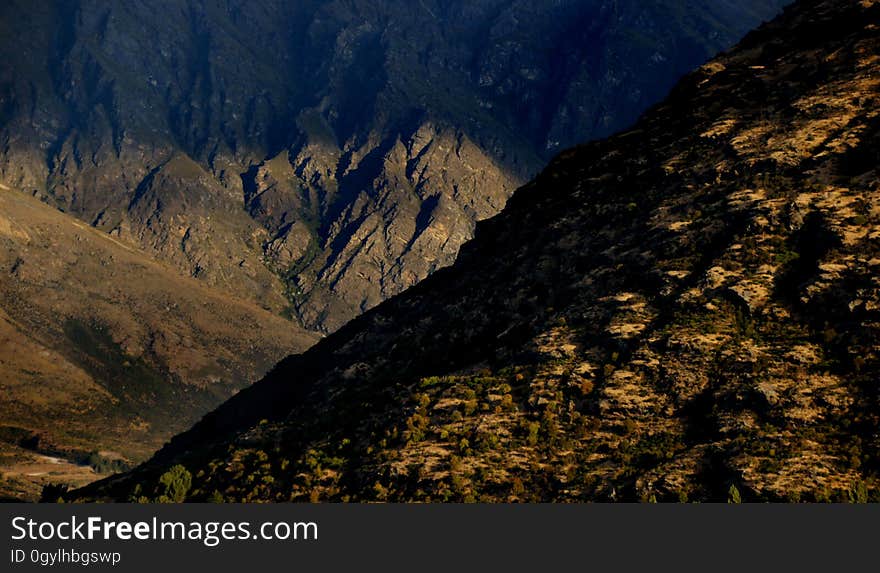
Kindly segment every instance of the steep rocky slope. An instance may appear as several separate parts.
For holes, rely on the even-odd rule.
[[[101,457],[130,463],[145,459],[172,435],[189,427],[202,414],[260,376],[292,349],[304,350],[317,340],[317,336],[251,304],[232,299],[151,260],[148,256],[21,192],[0,188],[0,475],[0,497],[12,489],[18,496],[39,495],[39,483],[54,479],[41,471],[16,472],[16,468],[47,455],[87,463],[90,452],[104,452]],[[18,474],[17,485],[4,478]],[[70,470],[59,463],[53,470]],[[95,455],[90,463],[101,465]],[[89,480],[88,471],[79,477]]]
[[[677,2],[668,0],[493,0],[467,1],[329,0],[250,2],[210,0],[142,0],[117,4],[87,0],[32,2],[11,0],[0,6],[0,183],[37,194],[84,221],[157,255],[184,272],[275,312],[297,316],[307,327],[330,330],[453,261],[461,244],[472,236],[475,221],[497,214],[509,196],[559,148],[623,128],[669,89],[676,78],[728,45],[783,4],[783,0]]]
[[[501,215],[480,224],[455,264],[357,319],[303,354],[285,359],[262,381],[237,395],[137,470],[73,494],[73,498],[151,499],[162,494],[157,475],[179,463],[195,477],[188,500],[725,500],[864,500],[877,498],[880,355],[880,178],[878,174],[880,109],[880,4],[873,0],[802,0],[772,23],[749,35],[737,48],[686,77],[666,100],[625,133],[562,153],[537,179],[517,192]]]

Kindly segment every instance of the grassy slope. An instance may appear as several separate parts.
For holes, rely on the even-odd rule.
[[[34,450],[75,458],[93,450],[111,450],[132,461],[140,460],[203,413],[258,376],[282,356],[305,349],[317,340],[317,336],[253,305],[229,298],[150,259],[144,254],[28,196],[8,189],[0,189],[0,362],[0,429],[18,428],[18,433],[7,432],[6,446],[15,447],[28,437]]]

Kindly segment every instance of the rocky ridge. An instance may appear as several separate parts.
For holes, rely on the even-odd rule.
[[[330,331],[452,261],[477,221],[497,213],[511,193],[560,148],[622,128],[669,89],[676,78],[727,46],[753,25],[774,14],[783,1],[700,1],[686,7],[667,1],[567,0],[550,4],[539,0],[421,1],[416,4],[391,0],[272,2],[142,0],[113,5],[88,0],[34,4],[17,0],[4,3],[0,18],[0,183],[30,193],[228,293],[298,319],[309,328]]]

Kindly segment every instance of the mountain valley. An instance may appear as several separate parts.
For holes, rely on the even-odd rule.
[[[302,354],[285,358],[261,381],[235,396],[138,468],[66,495],[75,500],[169,500],[166,476],[191,476],[193,486],[173,490],[177,501],[865,501],[878,499],[880,462],[878,371],[880,364],[880,179],[878,175],[880,104],[880,3],[872,0],[801,0],[772,22],[749,34],[736,48],[695,70],[630,130],[562,153],[534,180],[516,192],[499,216],[481,222],[454,264],[355,319]]]
[[[89,0],[8,1],[0,5],[0,360],[0,497],[35,499],[44,484],[63,483],[76,486],[143,461],[173,435],[258,378],[283,356],[303,351],[358,316],[453,263],[478,223],[498,215],[512,195],[563,148],[624,129],[687,73],[778,12],[786,1],[559,0],[481,0],[477,1],[317,0],[248,3],[237,0],[138,0],[116,4]]]

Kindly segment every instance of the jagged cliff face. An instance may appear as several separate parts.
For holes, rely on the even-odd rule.
[[[189,499],[288,500],[725,500],[732,484],[745,500],[863,500],[877,497],[880,456],[877,439],[880,336],[878,127],[880,119],[880,3],[866,0],[803,0],[771,24],[749,35],[738,48],[697,70],[629,132],[563,153],[533,182],[517,192],[500,215],[482,224],[455,264],[359,318],[302,355],[285,359],[272,373],[174,440],[143,468],[72,496],[88,498],[162,495],[156,476],[180,462],[196,477]]]
[[[783,2],[698,2],[683,9],[677,2],[490,0],[475,2],[320,1],[294,2],[143,1],[114,4],[86,1],[32,2],[6,1],[0,19],[0,182],[25,190],[123,240],[143,248],[187,273],[273,311],[296,316],[309,326],[329,330],[450,263],[479,220],[497,213],[512,192],[561,147],[620,129],[668,90],[675,78],[729,44],[763,18],[769,18]]]

